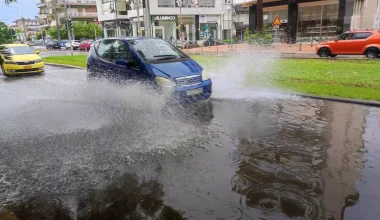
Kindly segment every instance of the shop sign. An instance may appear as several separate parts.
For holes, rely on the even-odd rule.
[[[129,25],[130,23],[130,21],[128,20],[119,20],[119,25]]]
[[[199,18],[199,22],[202,23],[218,23],[218,16],[214,15],[200,15]]]
[[[104,21],[103,24],[103,26],[115,26],[116,24],[116,22],[114,21]]]
[[[137,17],[133,17],[135,18],[132,18],[132,22],[137,22],[138,21]],[[144,18],[140,16],[140,21],[144,21]]]
[[[176,16],[153,16],[153,20],[156,21],[174,21],[176,20]]]

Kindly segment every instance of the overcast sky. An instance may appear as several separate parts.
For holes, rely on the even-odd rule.
[[[36,3],[41,2],[38,0],[17,0],[17,3],[12,3],[8,5],[5,5],[4,0],[0,0],[0,21],[9,24],[13,22],[15,20],[22,17],[29,18],[33,18],[38,15],[39,10],[37,7]]]

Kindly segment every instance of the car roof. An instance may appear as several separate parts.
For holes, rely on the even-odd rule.
[[[96,41],[107,40],[129,40],[144,39],[156,39],[163,40],[162,38],[146,37],[140,36],[142,37],[121,37],[123,38],[119,37],[103,38]]]
[[[372,33],[379,32],[376,30],[351,30],[344,33],[366,33],[371,32]]]
[[[14,47],[25,46],[29,46],[26,44],[4,44],[4,46],[9,47]]]

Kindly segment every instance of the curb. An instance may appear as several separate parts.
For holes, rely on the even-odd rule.
[[[374,101],[369,101],[359,100],[349,99],[334,97],[327,97],[317,96],[302,94],[291,94],[294,95],[299,96],[303,98],[306,98],[318,100],[331,101],[344,103],[353,104],[364,105],[374,107],[380,107],[380,102]]]
[[[359,100],[349,99],[334,97],[327,97],[310,95],[293,93],[281,93],[284,94],[298,96],[304,98],[306,98],[318,100],[331,101],[344,103],[362,105],[374,107],[380,107],[380,102],[374,101],[369,101]],[[87,68],[75,66],[62,64],[47,63],[45,62],[46,65],[53,66],[70,68],[81,69],[85,70]]]
[[[45,65],[60,67],[72,68],[77,69],[85,69],[87,68],[75,66],[71,65],[61,64],[59,64],[44,62]]]

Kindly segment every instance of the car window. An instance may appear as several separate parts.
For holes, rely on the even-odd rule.
[[[98,56],[103,59],[109,61],[110,61],[111,57],[110,58],[112,46],[112,40],[105,40],[101,42],[97,50]]]
[[[11,54],[14,55],[18,55],[31,54],[35,54],[35,52],[31,47],[27,46],[17,46],[15,47],[10,47],[9,49]]]
[[[338,40],[351,40],[353,34],[351,33],[347,33],[340,35],[338,38]]]
[[[353,37],[353,39],[366,39],[372,35],[370,32],[365,32],[363,33],[355,33]]]
[[[181,58],[187,58],[187,56],[182,53],[176,48],[172,45],[163,40],[159,39],[139,39],[137,40],[130,40],[129,42],[132,46],[133,48],[144,60],[149,61],[166,58],[174,59]]]
[[[123,59],[127,61],[133,67],[138,67],[138,63],[133,55],[129,49],[125,44],[124,42],[120,41],[116,41],[113,43],[112,50],[111,61],[114,62],[119,59]]]

